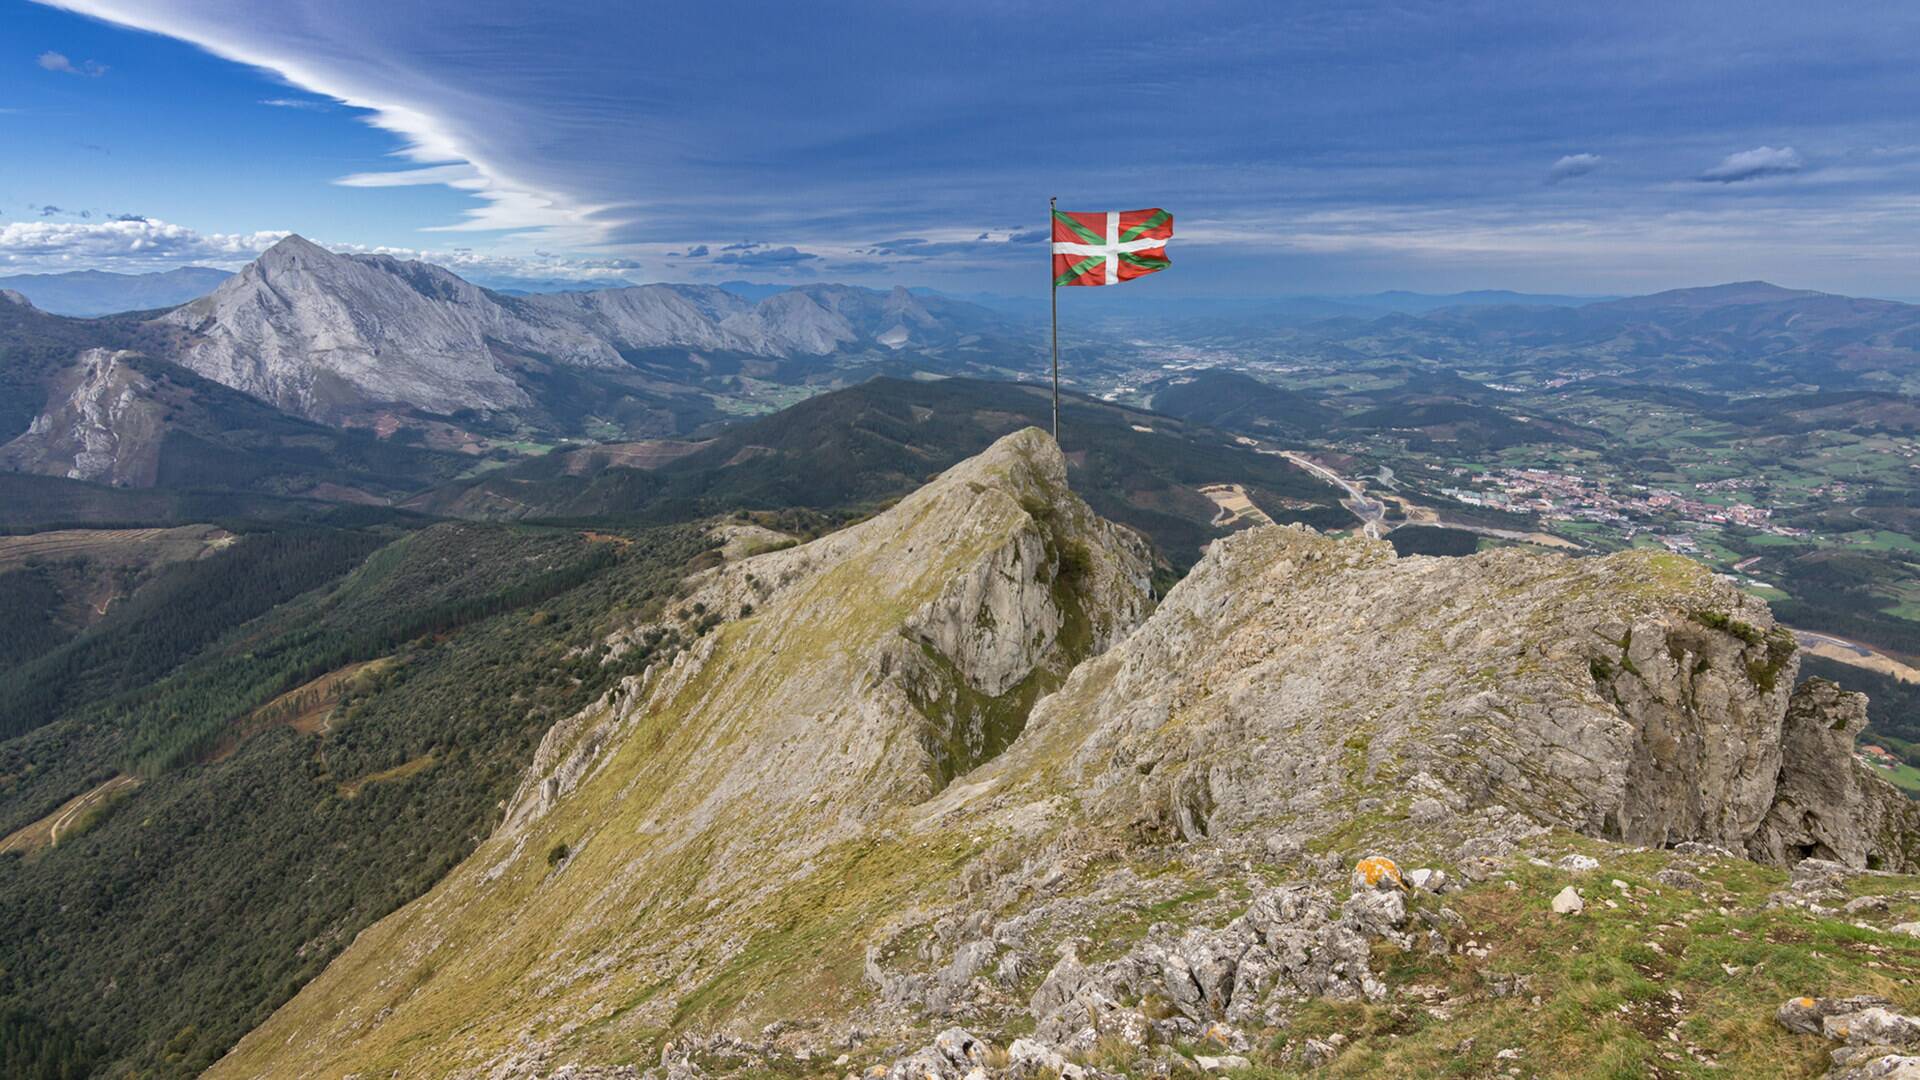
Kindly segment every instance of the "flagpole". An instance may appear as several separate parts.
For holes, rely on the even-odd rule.
[[[1058,337],[1057,294],[1058,286],[1052,269],[1053,261],[1050,255],[1048,260],[1052,317],[1052,419],[1053,437],[1058,441],[1059,403],[1059,350]],[[1053,216],[1057,203],[1057,197],[1050,197],[1050,209],[1048,223],[1048,231],[1051,236],[1053,225]]]

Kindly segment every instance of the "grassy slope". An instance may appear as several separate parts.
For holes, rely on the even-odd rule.
[[[798,867],[793,851],[820,848],[816,832],[833,830],[844,808],[831,800],[804,808],[747,794],[717,809],[705,801],[744,764],[781,751],[794,713],[854,722],[824,710],[861,671],[869,651],[899,635],[904,619],[1028,520],[1023,506],[1002,495],[971,500],[965,531],[905,575],[874,572],[873,556],[949,533],[952,525],[928,524],[943,504],[924,503],[865,524],[863,553],[794,586],[772,606],[802,619],[761,612],[720,626],[689,673],[652,671],[648,699],[603,765],[522,835],[494,836],[424,898],[365,932],[358,944],[216,1070],[228,1076],[273,1069],[318,1073],[365,1068],[431,1075],[473,1061],[474,1047],[510,1047],[529,1023],[540,1033],[563,1022],[581,1028],[577,1040],[607,1060],[636,1060],[663,1029],[725,1016],[749,999],[757,1012],[846,1008],[860,991],[861,928],[874,926],[913,891],[936,886],[982,849],[984,838],[908,840],[867,835],[827,845]],[[663,964],[657,953],[626,957],[594,980],[551,986],[540,972],[622,954],[633,945],[686,940],[691,957]],[[831,784],[881,792],[903,781],[886,773],[850,778],[836,768]],[[692,993],[672,994],[685,962],[709,963]],[[852,761],[891,760],[880,748],[861,747]],[[541,855],[562,845],[572,853],[559,869]],[[913,738],[897,720],[882,737]]]

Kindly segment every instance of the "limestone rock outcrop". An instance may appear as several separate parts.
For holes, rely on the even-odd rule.
[[[79,480],[138,486],[151,485],[157,468],[160,435],[164,430],[165,405],[154,399],[153,382],[127,361],[136,354],[108,349],[90,349],[80,354],[53,388],[44,411],[31,422],[28,430],[0,448],[0,468],[60,475]]]
[[[1584,560],[1507,549],[1464,559],[1396,559],[1384,542],[1331,539],[1297,528],[1265,528],[1221,540],[1137,633],[1089,665],[1034,713],[1034,738],[1070,741],[1071,778],[1093,814],[1139,832],[1193,838],[1285,821],[1306,829],[1334,827],[1366,799],[1387,804],[1409,797],[1412,781],[1454,812],[1499,805],[1537,822],[1633,843],[1707,842],[1784,860],[1811,842],[1849,864],[1911,865],[1892,820],[1912,821],[1905,798],[1857,768],[1850,749],[1859,719],[1835,726],[1833,695],[1813,692],[1789,715],[1798,656],[1765,607],[1685,559],[1640,551]],[[1775,805],[1782,801],[1808,808],[1791,812],[1818,840],[1797,840]]]
[[[1854,760],[1854,744],[1867,723],[1867,701],[1863,695],[1844,691],[1828,680],[1810,679],[1795,688],[1781,727],[1782,766],[1774,802],[1760,830],[1749,841],[1747,848],[1754,858],[1783,865],[1812,857],[1836,862],[1852,867],[1908,869],[1920,864],[1920,807],[1862,768]]]

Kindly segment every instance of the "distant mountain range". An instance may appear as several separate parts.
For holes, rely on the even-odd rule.
[[[1451,308],[1499,306],[1572,307],[1608,300],[1614,297],[1524,293],[1507,290],[1481,290],[1444,294],[1425,294],[1398,290],[1358,295],[1307,295],[1256,297],[1153,296],[1149,298],[1122,290],[1082,289],[1062,298],[1062,320],[1079,318],[1188,325],[1203,323],[1290,325],[1337,317],[1368,318],[1391,312],[1421,314]],[[1026,319],[1046,317],[1048,307],[1045,296],[1007,296],[993,293],[955,294],[959,298]]]
[[[1784,288],[1763,282],[1742,282],[1566,307],[1502,305],[1453,307],[1416,315],[1400,313],[1324,320],[1292,329],[1294,340],[1313,342],[1312,348],[1379,357],[1408,356],[1516,370],[1610,372],[1611,377],[1732,392],[1867,388],[1912,393],[1920,386],[1920,306]]]
[[[209,293],[232,275],[228,271],[204,267],[186,267],[158,273],[128,274],[91,270],[58,273],[0,276],[0,290],[9,290],[24,296],[43,312],[78,317],[93,317],[122,312],[172,307]]]
[[[516,296],[484,290],[437,266],[378,255],[337,255],[294,235],[282,241],[209,295],[160,317],[173,360],[207,377],[312,419],[345,424],[400,407],[446,416],[459,412],[547,414],[542,426],[565,428],[554,416],[571,384],[610,381],[640,396],[675,393],[669,382],[693,383],[714,370],[715,357],[723,356],[745,376],[788,381],[830,355],[919,353],[967,344],[1000,322],[990,311],[940,298],[827,284],[785,289],[755,303],[717,286],[662,285]],[[658,370],[636,383],[636,358],[670,349],[677,371]]]
[[[1593,296],[1525,293],[1508,290],[1478,290],[1444,294],[1429,294],[1395,290],[1370,294],[1319,298],[1345,306],[1413,313],[1422,313],[1450,308],[1500,306],[1555,307],[1575,307],[1615,298],[1607,296]]]
[[[0,385],[14,389],[0,405],[0,464],[13,471],[143,487],[176,475],[187,436],[226,452],[194,459],[253,490],[297,495],[322,485],[337,498],[386,500],[400,486],[446,475],[443,451],[479,456],[501,442],[674,437],[718,428],[732,414],[763,412],[821,389],[889,372],[990,373],[1014,349],[1005,319],[985,309],[943,297],[824,284],[783,289],[755,301],[713,286],[656,285],[518,296],[483,289],[438,266],[377,255],[340,255],[295,236],[287,238],[201,298],[159,314],[132,313],[84,321],[57,316],[11,290],[0,309]],[[369,470],[330,470],[290,452],[311,423],[374,433],[396,450]],[[266,425],[241,401],[264,403],[290,424]]]
[[[439,266],[380,255],[343,255],[292,235],[237,274],[161,275],[177,284],[216,281],[211,292],[173,308],[81,320],[60,316],[22,288],[0,293],[0,468],[132,487],[188,484],[351,501],[386,501],[445,478],[478,457],[513,457],[536,445],[708,437],[741,415],[767,412],[820,391],[880,376],[1004,378],[1038,370],[1039,337],[1005,313],[927,290],[875,290],[842,285],[651,285],[517,295],[482,288]],[[1542,381],[1570,371],[1730,393],[1862,390],[1910,392],[1920,373],[1920,307],[1746,282],[1612,300],[1493,291],[1440,295],[1405,293],[1271,302],[1264,310],[1222,300],[1216,314],[1169,321],[1167,330],[1227,350],[1280,348],[1303,361],[1382,360],[1489,370],[1534,370]],[[1272,388],[1173,381],[1158,390],[1170,411],[1220,425],[1252,408],[1314,430],[1342,415],[1330,400],[1269,401]],[[1096,331],[1068,357],[1078,375],[1160,368],[1136,340]],[[131,275],[77,274],[34,278],[42,298],[50,281],[124,286]],[[1466,393],[1438,392],[1441,403],[1493,392],[1473,382]],[[1487,439],[1534,437],[1534,432],[1491,427]]]

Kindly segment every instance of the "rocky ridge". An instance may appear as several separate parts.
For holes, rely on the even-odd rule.
[[[1920,811],[1850,760],[1860,701],[1818,681],[1795,687],[1798,657],[1763,605],[1681,558],[1637,552],[1590,560],[1503,550],[1463,559],[1395,558],[1387,544],[1268,526],[1222,540],[1148,617],[1139,541],[1094,517],[1068,490],[1057,447],[1033,429],[1007,438],[877,518],[808,544],[740,559],[694,580],[682,600],[609,643],[658,658],[646,673],[551,732],[498,831],[434,891],[376,926],[213,1070],[215,1075],[640,1076],[639,1054],[670,1076],[773,1068],[935,1078],[1325,1068],[1363,1072],[1417,1050],[1422,1024],[1541,1025],[1571,1008],[1579,1038],[1616,1024],[1642,1062],[1712,1064],[1754,1042],[1688,1026],[1703,952],[1787,929],[1870,943],[1855,980],[1898,991],[1872,967],[1920,976],[1920,959],[1889,923],[1920,894],[1855,898],[1863,882],[1907,883]],[[1592,1020],[1553,983],[1594,978],[1583,951],[1672,996],[1636,991]],[[1445,1053],[1513,1076],[1558,1071],[1515,1046],[1468,1039]],[[1705,986],[1730,994],[1767,968],[1818,969],[1728,952]],[[1328,1015],[1367,1027],[1391,1017],[1392,1038],[1327,1028]],[[1811,869],[1768,891],[1790,863]]]
[[[905,288],[883,294],[844,286],[809,286],[780,292],[756,304],[714,286],[659,285],[515,296],[485,290],[438,266],[381,255],[338,255],[297,236],[289,236],[207,295],[161,316],[155,323],[173,337],[168,357],[204,376],[311,419],[334,423],[369,405],[398,403],[436,413],[513,410],[532,404],[525,375],[551,367],[624,372],[630,351],[667,348],[727,352],[772,359],[817,358],[850,348],[891,348],[956,340],[981,313],[947,300],[949,319],[939,318]]]

